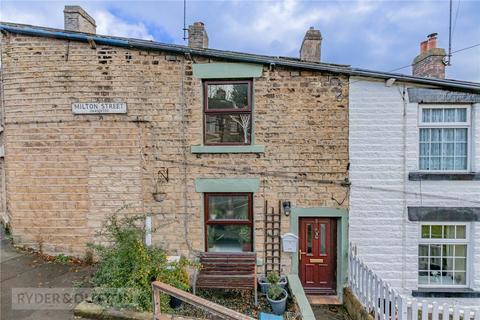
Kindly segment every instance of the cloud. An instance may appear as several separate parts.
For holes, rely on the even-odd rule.
[[[154,40],[154,38],[145,25],[141,22],[133,23],[123,20],[107,11],[101,10],[96,10],[92,15],[96,21],[98,34],[109,35],[142,39],[149,40]]]
[[[297,57],[304,34],[311,25],[322,31],[322,60],[326,62],[341,63],[369,69],[386,71],[409,65],[419,50],[419,43],[431,32],[439,32],[439,47],[448,48],[448,1],[393,0],[389,1],[361,0],[319,0],[315,1],[293,0],[262,1],[226,0],[187,0],[187,25],[197,21],[204,21],[209,37],[210,47],[220,49],[271,55]],[[155,40],[162,42],[183,44],[183,1],[80,1],[75,3],[80,5],[96,19],[98,33]],[[71,1],[18,1],[0,0],[0,20],[63,28],[63,6]],[[480,1],[454,0],[454,11],[460,1],[460,8],[453,41],[453,49],[457,50],[480,42],[480,31],[477,12],[480,12]],[[474,81],[480,80],[480,61],[477,50],[472,49],[455,56],[453,65],[447,69],[448,77]],[[405,68],[398,72],[410,73],[410,68]]]

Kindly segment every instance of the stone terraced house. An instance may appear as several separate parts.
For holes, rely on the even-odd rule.
[[[371,265],[399,287],[417,289],[417,248],[421,229],[430,239],[437,235],[438,223],[423,223],[430,217],[427,205],[441,206],[433,198],[416,196],[422,182],[426,192],[473,199],[480,189],[477,181],[451,181],[456,177],[474,177],[475,144],[474,107],[470,102],[453,107],[429,106],[430,102],[448,104],[451,92],[460,99],[477,99],[479,84],[423,77],[425,73],[412,76],[378,72],[320,62],[321,36],[319,30],[309,29],[300,47],[300,58],[275,57],[210,49],[204,24],[195,23],[189,27],[189,46],[184,46],[95,34],[95,21],[78,6],[66,6],[65,11],[65,30],[1,22],[1,108],[3,153],[1,183],[2,221],[9,226],[15,243],[51,254],[86,255],[86,242],[97,241],[96,233],[110,214],[144,215],[147,243],[165,248],[172,255],[192,255],[199,252],[257,252],[258,273],[274,269],[297,276],[307,293],[335,295],[342,299],[342,288],[347,284],[348,244],[352,240]],[[444,165],[433,176],[428,172],[436,160],[418,154],[418,135],[417,110],[422,110],[436,120],[438,109],[449,118],[453,108],[459,135],[467,127],[468,140],[467,167]],[[446,233],[466,234],[459,242],[469,241],[468,250],[480,250],[473,242],[480,229],[472,219],[465,223],[447,223],[439,227]],[[469,272],[468,288],[480,290],[480,261],[468,252]],[[298,249],[287,253],[280,244],[280,236],[287,233],[298,237]],[[355,189],[355,183],[368,188],[371,181],[375,187],[402,189],[395,194],[372,189]],[[447,215],[463,214],[469,217],[479,217],[475,209],[457,209]],[[447,176],[457,189],[450,190],[437,181],[439,176]],[[420,281],[433,281],[431,275],[421,270]],[[426,73],[431,69],[427,59],[419,62]],[[423,100],[437,95],[445,97],[445,101]],[[420,124],[431,134],[430,122]],[[456,201],[455,207],[474,206]],[[436,88],[432,96],[423,88]],[[453,143],[459,148],[460,136]]]

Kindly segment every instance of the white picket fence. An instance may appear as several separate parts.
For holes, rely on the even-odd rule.
[[[349,264],[349,285],[353,293],[369,313],[373,315],[375,320],[471,320],[480,320],[480,309],[474,310],[446,304],[440,304],[436,302],[419,301],[413,298],[406,298],[401,295],[375,274],[356,254],[356,248],[350,245]]]

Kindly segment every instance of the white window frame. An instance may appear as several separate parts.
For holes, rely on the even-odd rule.
[[[472,247],[470,239],[470,232],[471,226],[469,222],[444,222],[432,221],[430,222],[421,222],[419,230],[419,239],[417,247],[417,269],[416,271],[417,275],[418,287],[421,288],[470,288],[470,266]],[[419,277],[419,271],[418,258],[420,257],[419,250],[419,246],[423,244],[464,244],[468,247],[466,247],[465,277],[465,285],[432,284],[420,284]],[[440,225],[444,226],[455,225],[465,226],[465,239],[443,239],[445,238],[426,239],[422,238],[422,227],[425,225]]]
[[[471,150],[472,140],[473,139],[472,135],[471,110],[472,110],[471,105],[457,104],[453,105],[445,104],[423,104],[419,106],[418,119],[417,149],[418,154],[417,159],[417,167],[420,172],[431,173],[466,173],[471,171],[472,154]],[[430,170],[420,169],[420,128],[467,128],[467,164],[466,169],[462,170]],[[444,122],[440,123],[424,122],[422,120],[423,113],[423,109],[462,109],[466,109],[466,122]]]

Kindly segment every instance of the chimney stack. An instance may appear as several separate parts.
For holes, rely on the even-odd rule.
[[[70,31],[74,31],[95,34],[96,32],[96,24],[94,19],[85,11],[79,6],[65,6],[64,11],[64,29]]]
[[[436,47],[437,43],[437,33],[433,33],[427,36],[427,40],[421,42],[420,47],[420,54],[413,60],[412,65],[412,72],[413,76],[428,77],[432,78],[445,79],[445,66],[444,59],[446,55],[445,49]]]
[[[201,49],[209,48],[208,47],[208,36],[203,22],[194,22],[194,24],[189,26],[188,29],[188,46],[192,48]]]
[[[300,59],[305,61],[312,62],[320,62],[321,54],[321,46],[322,38],[321,34],[319,30],[314,29],[314,27],[310,27],[307,31],[303,40],[300,51]]]

